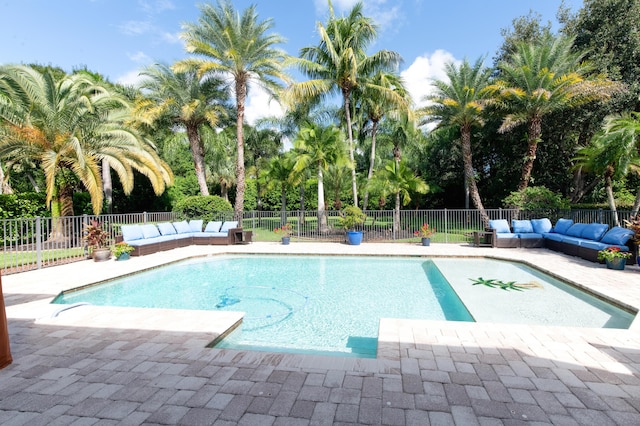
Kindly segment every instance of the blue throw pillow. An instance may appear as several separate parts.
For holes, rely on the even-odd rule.
[[[221,227],[220,232],[228,232],[228,230],[233,228],[237,228],[238,224],[238,221],[227,221],[226,223],[225,221]]]
[[[570,236],[581,238],[582,233],[585,229],[587,226],[587,224],[581,223],[574,223],[565,233],[565,235]]]
[[[552,227],[551,221],[547,218],[543,218],[539,219],[533,219],[531,220],[531,224],[533,228],[533,232],[540,234],[547,233],[551,231]]]
[[[141,227],[138,225],[122,225],[121,228],[122,235],[125,242],[137,240],[144,239],[144,235],[143,235]]]
[[[514,219],[513,221],[512,219],[512,224],[513,232],[516,233],[534,233],[533,229],[532,224],[530,220],[518,220]]]
[[[205,232],[219,232],[221,227],[222,223],[221,221],[211,221],[210,223],[209,221],[204,231]]]
[[[556,223],[555,227],[553,228],[553,232],[562,234],[566,234],[566,232],[573,224],[573,220],[569,219],[559,219]]]
[[[498,219],[496,220],[490,220],[489,223],[489,227],[496,230],[496,233],[509,233],[511,232],[509,226],[509,225],[506,219]]]
[[[144,236],[145,239],[152,238],[160,236],[160,233],[156,225],[152,224],[145,224],[141,226],[142,232]]]
[[[189,222],[189,226],[192,232],[202,232],[203,220],[190,220]]]
[[[634,232],[635,231],[617,226],[612,228],[604,235],[600,241],[602,243],[618,245],[626,245],[627,241],[633,236]]]
[[[173,225],[178,233],[179,234],[187,233],[191,233],[192,232],[190,227],[186,220],[185,221],[177,222],[173,222]]]
[[[159,223],[158,226],[160,232],[163,236],[166,235],[175,235],[177,232],[173,226],[170,222],[162,222],[164,223]]]
[[[608,230],[609,226],[606,224],[592,223],[587,225],[583,231],[582,230],[581,238],[595,241],[599,241],[605,234]]]

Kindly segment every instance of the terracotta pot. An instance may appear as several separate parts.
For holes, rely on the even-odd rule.
[[[93,259],[97,262],[109,260],[111,257],[111,250],[108,248],[98,248],[92,250],[92,255]]]
[[[2,290],[1,277],[0,278],[0,369],[5,367],[12,363],[12,358],[10,350],[10,345],[8,331],[4,299]]]

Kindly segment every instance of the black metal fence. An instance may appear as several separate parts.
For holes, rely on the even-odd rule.
[[[87,259],[88,251],[83,236],[83,228],[93,219],[98,220],[109,234],[112,242],[120,232],[120,226],[124,224],[165,222],[179,220],[173,212],[138,213],[92,216],[88,215],[57,218],[29,218],[0,220],[0,237],[2,244],[2,253],[0,267],[3,275]],[[485,224],[479,211],[468,209],[439,209],[435,210],[402,210],[396,218],[394,210],[373,210],[365,212],[367,217],[362,227],[365,242],[401,242],[418,241],[414,234],[425,222],[437,231],[431,241],[438,243],[469,243],[472,232],[484,229]],[[291,224],[291,241],[344,242],[345,232],[340,226],[340,211],[327,211],[320,217],[316,211],[250,211],[243,214],[242,227],[246,230],[253,230],[253,241],[276,241],[280,238],[273,230],[286,223]],[[554,210],[520,211],[505,209],[491,209],[485,211],[490,219],[536,218],[549,217],[553,223],[559,218],[569,218],[577,222],[589,223],[595,222],[611,225],[622,224],[632,216],[631,211],[585,210]],[[221,214],[219,220],[231,220],[231,214]]]

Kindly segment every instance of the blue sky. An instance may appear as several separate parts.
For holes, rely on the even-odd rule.
[[[140,68],[155,62],[171,63],[187,56],[179,36],[182,23],[197,21],[199,14],[198,5],[204,1],[180,0],[0,0],[0,63],[34,63],[59,66],[67,71],[85,66],[106,76],[112,81],[136,83]],[[375,19],[379,26],[379,37],[373,50],[386,49],[398,51],[404,59],[401,71],[416,101],[428,92],[430,78],[442,78],[442,67],[445,62],[467,58],[473,60],[486,54],[488,66],[502,40],[500,28],[510,28],[512,20],[533,10],[541,14],[544,22],[548,20],[555,24],[555,15],[562,0],[364,0],[366,14]],[[300,48],[317,43],[316,23],[327,21],[327,0],[234,0],[233,4],[239,11],[255,3],[260,18],[272,18],[275,24],[274,31],[286,38],[288,43],[280,47],[296,56]],[[246,115],[249,121],[265,114],[268,108],[266,95],[253,90]],[[337,14],[350,9],[356,0],[332,0]],[[582,0],[566,0],[566,4],[576,12],[582,5]]]

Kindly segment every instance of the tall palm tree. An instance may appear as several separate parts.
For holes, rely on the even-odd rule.
[[[368,85],[364,78],[372,75],[377,71],[395,71],[402,59],[397,52],[381,50],[368,57],[366,51],[377,35],[376,27],[371,19],[363,15],[363,3],[357,2],[346,17],[336,18],[329,0],[330,14],[326,27],[319,22],[318,27],[320,41],[319,45],[301,49],[300,56],[296,61],[300,70],[312,80],[294,84],[289,89],[289,103],[312,98],[323,97],[340,93],[342,97],[348,138],[348,145],[352,176],[352,188],[354,204],[358,204],[352,123],[351,119],[352,109],[351,100],[353,91],[360,85]]]
[[[193,70],[181,72],[175,72],[166,64],[157,64],[143,70],[141,74],[147,78],[141,83],[141,87],[145,92],[145,97],[137,102],[136,109],[136,117],[141,123],[154,127],[160,124],[183,128],[186,133],[189,142],[192,158],[201,195],[209,195],[205,170],[204,149],[201,132],[202,126],[207,125],[215,128],[226,113],[222,104],[226,99],[226,94],[221,88],[221,81],[213,78],[200,78],[199,74]]]
[[[268,162],[266,167],[261,172],[260,178],[265,184],[265,189],[270,189],[279,188],[281,196],[281,225],[286,224],[287,196],[287,189],[291,187],[294,180],[293,171],[295,163],[295,155],[293,151],[289,151],[280,157],[274,157]]]
[[[589,74],[592,70],[590,65],[582,61],[584,53],[572,51],[573,38],[561,36],[556,37],[546,36],[536,43],[517,43],[517,51],[506,60],[498,65],[500,74],[498,80],[489,86],[489,91],[495,96],[493,102],[508,112],[498,131],[505,132],[521,124],[527,123],[527,152],[524,159],[518,190],[522,191],[527,188],[530,180],[538,146],[541,141],[542,125],[543,117],[552,112],[577,106],[591,101],[607,99],[620,87],[602,76]]]
[[[479,210],[484,223],[488,224],[489,218],[484,208],[476,182],[472,156],[471,135],[473,127],[484,125],[483,111],[486,103],[482,93],[489,83],[491,70],[483,66],[483,58],[479,58],[472,66],[466,59],[458,66],[452,62],[445,64],[445,71],[448,81],[439,80],[432,82],[437,92],[426,99],[434,103],[423,109],[429,121],[437,121],[440,128],[453,126],[459,129],[465,181],[465,185],[470,195],[475,208]]]
[[[273,95],[281,89],[276,80],[289,81],[288,75],[282,71],[282,65],[286,62],[287,56],[283,51],[273,46],[284,42],[283,38],[276,34],[266,34],[274,26],[271,18],[260,22],[254,6],[250,6],[240,14],[235,10],[230,0],[219,0],[216,6],[205,4],[200,7],[201,15],[197,23],[188,23],[184,25],[183,37],[188,51],[204,58],[188,58],[178,63],[173,67],[177,70],[197,69],[200,76],[210,74],[231,79],[236,100],[237,118],[237,139],[236,196],[234,208],[235,217],[240,218],[244,208],[245,179],[244,140],[243,128],[245,111],[245,104],[250,80],[256,82]]]
[[[371,180],[375,169],[376,149],[376,140],[379,123],[388,113],[411,114],[410,108],[411,104],[410,96],[404,85],[402,78],[395,73],[391,73],[379,71],[368,80],[369,84],[365,85],[362,93],[358,93],[357,97],[360,101],[360,105],[371,124],[371,142],[369,163],[369,167],[367,177],[367,185]],[[369,192],[366,186],[363,201],[363,210],[366,210],[368,205]]]
[[[324,127],[311,123],[304,127],[299,131],[297,139],[294,142],[294,147],[296,151],[297,157],[293,170],[298,173],[308,168],[312,168],[316,170],[318,182],[317,192],[318,200],[318,217],[319,225],[318,227],[320,232],[327,232],[328,228],[325,210],[324,175],[331,164],[340,164],[344,165],[346,156],[344,144],[344,139],[339,129],[333,126]]]
[[[429,191],[429,186],[408,167],[404,161],[399,161],[389,160],[383,169],[377,172],[372,181],[372,185],[379,189],[383,197],[389,194],[394,195],[395,202],[393,228],[394,237],[398,238],[400,227],[400,212],[401,204],[405,205],[410,202],[412,193],[419,193],[424,194]]]
[[[46,202],[54,218],[73,214],[72,198],[74,184],[79,180],[90,194],[94,213],[99,214],[102,208],[103,196],[100,168],[102,160],[106,159],[118,176],[126,194],[130,193],[133,187],[133,169],[137,170],[149,178],[155,192],[159,195],[173,179],[171,171],[164,161],[159,158],[154,148],[135,131],[125,124],[130,112],[126,100],[111,92],[87,73],[79,73],[57,80],[51,71],[40,72],[28,66],[6,66],[0,68],[0,91],[5,95],[0,97],[0,159],[27,159],[39,164],[44,173],[46,184]]]

